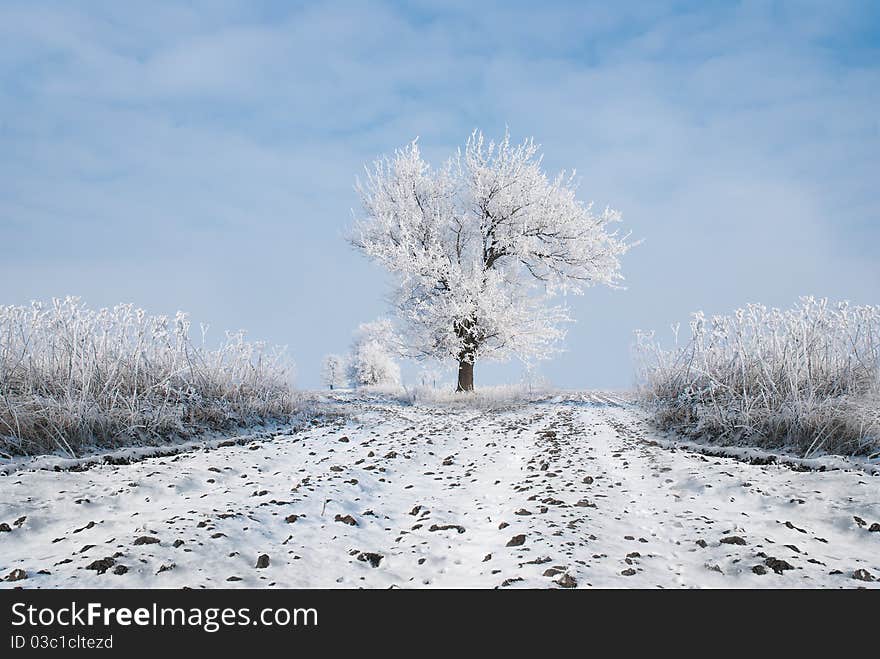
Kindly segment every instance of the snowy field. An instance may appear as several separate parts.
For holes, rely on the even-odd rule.
[[[478,588],[635,587],[878,587],[880,574],[880,476],[860,467],[802,471],[780,464],[755,464],[727,457],[712,457],[670,445],[667,436],[653,435],[637,409],[615,395],[582,394],[501,410],[420,407],[345,393],[335,396],[349,417],[289,434],[118,465],[103,464],[80,471],[19,470],[0,477],[0,577],[28,575],[1,587],[191,587],[474,587]]]

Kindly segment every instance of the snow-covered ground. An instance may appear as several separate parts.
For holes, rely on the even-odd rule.
[[[0,477],[0,522],[11,530],[0,532],[0,577],[22,569],[28,578],[0,583],[4,587],[482,587],[878,587],[880,575],[880,476],[858,469],[801,472],[779,464],[761,465],[675,448],[648,429],[639,412],[614,395],[582,394],[504,410],[423,408],[343,394],[339,403],[351,411],[350,418],[296,432],[120,465],[103,464],[81,471],[20,470]]]

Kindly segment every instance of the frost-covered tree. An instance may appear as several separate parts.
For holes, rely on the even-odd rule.
[[[346,361],[344,357],[334,354],[329,354],[324,359],[322,366],[322,382],[331,389],[343,387],[347,386],[346,371]]]
[[[391,355],[377,343],[369,342],[362,345],[353,353],[349,366],[349,375],[356,386],[400,385],[400,368]]]
[[[389,319],[381,319],[370,323],[361,324],[356,333],[348,366],[349,379],[357,386],[399,385],[401,380],[400,368],[394,357],[398,340],[392,324]]]
[[[454,359],[459,363],[458,391],[473,390],[473,363],[481,358],[508,359],[515,356],[526,362],[551,356],[563,335],[562,324],[570,319],[565,307],[551,305],[550,298],[559,293],[582,294],[585,288],[597,284],[616,286],[622,279],[619,259],[630,246],[609,226],[621,219],[618,212],[607,208],[598,213],[575,197],[574,173],[548,178],[542,169],[538,146],[530,139],[512,146],[507,133],[499,143],[485,141],[482,133],[475,131],[461,150],[437,170],[422,160],[416,140],[367,169],[366,181],[356,183],[365,213],[354,224],[351,240],[354,246],[396,276],[393,304],[402,326],[402,341],[409,354],[417,358]]]

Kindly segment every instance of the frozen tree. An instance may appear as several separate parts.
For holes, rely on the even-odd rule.
[[[379,345],[391,355],[396,354],[399,350],[400,339],[391,320],[387,318],[379,318],[378,320],[360,324],[354,333],[353,346],[355,348],[360,345],[372,342]]]
[[[343,387],[347,386],[346,371],[346,359],[336,354],[329,354],[324,359],[322,366],[322,382],[331,389]]]
[[[399,385],[401,380],[400,368],[394,357],[398,340],[392,324],[389,319],[381,319],[370,323],[361,324],[356,333],[349,361],[349,378],[356,386]]]
[[[400,368],[391,355],[376,342],[368,342],[358,347],[352,355],[349,367],[350,378],[357,386],[400,385]]]
[[[533,360],[551,357],[564,333],[561,325],[570,319],[566,309],[549,301],[555,294],[580,294],[592,284],[618,285],[622,279],[619,259],[631,246],[609,226],[620,220],[620,213],[607,208],[598,213],[575,197],[574,173],[548,178],[542,169],[538,146],[530,139],[512,146],[507,133],[499,143],[485,141],[481,132],[475,131],[461,150],[437,170],[423,161],[416,141],[376,162],[357,187],[365,213],[354,224],[351,240],[354,246],[395,275],[396,285],[392,300],[402,327],[402,345],[412,357],[458,361],[458,391],[472,391],[474,362],[480,358]]]
[[[434,388],[436,388],[438,381],[442,381],[444,374],[444,369],[437,367],[435,363],[428,363],[422,367],[419,377],[422,385]]]

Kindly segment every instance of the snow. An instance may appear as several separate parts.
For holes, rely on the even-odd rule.
[[[12,529],[0,534],[0,577],[22,568],[28,579],[1,583],[1,587],[371,587],[559,587],[560,583],[582,587],[878,587],[880,583],[855,579],[852,574],[880,576],[880,533],[868,530],[880,521],[880,477],[854,463],[824,471],[797,471],[784,464],[752,464],[729,457],[709,457],[674,444],[648,427],[641,413],[618,395],[576,394],[494,410],[410,405],[351,392],[334,393],[332,398],[351,415],[287,434],[257,435],[243,444],[202,446],[173,456],[148,457],[128,465],[98,464],[81,471],[19,470],[0,477],[0,521]],[[103,574],[86,566],[109,556],[114,564]],[[269,555],[269,567],[255,568],[262,554]],[[144,535],[160,542],[134,544]],[[507,546],[519,534],[524,544]]]

